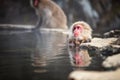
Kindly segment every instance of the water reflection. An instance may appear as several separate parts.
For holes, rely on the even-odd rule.
[[[32,52],[36,49],[34,48],[36,43],[34,42],[35,38],[34,34],[30,33],[26,33],[10,34],[9,32],[6,34],[0,34],[0,80],[23,80],[27,79],[31,80],[32,79],[32,75],[33,69],[31,65],[32,62],[31,57]]]
[[[36,32],[23,32],[15,31],[17,32],[11,31],[10,34],[8,30],[8,33],[1,33],[0,36],[0,80],[9,80],[7,79],[14,80],[53,80],[66,80],[68,75],[71,71],[72,70],[69,63],[69,60],[66,47],[66,35],[65,35],[62,33],[50,32],[46,31]]]
[[[85,48],[79,47],[69,46],[69,51],[68,49],[69,53],[70,61],[73,66],[80,67],[84,67],[89,66],[89,65],[91,62],[91,57],[90,57],[87,49]]]
[[[68,75],[71,71],[72,70],[69,63],[69,60],[66,47],[66,35],[65,35],[61,33],[51,32],[47,32],[41,31],[41,32],[36,34],[37,38],[37,42],[36,49],[34,53],[32,59],[33,57],[33,64],[32,64],[34,68],[34,74],[35,72],[34,79],[34,80],[38,79],[51,80],[67,80],[67,77]]]
[[[68,46],[68,50],[69,58],[71,64],[73,68],[73,70],[79,69],[82,70],[95,70],[102,71],[106,70],[102,65],[103,59],[104,61],[103,55],[102,57],[99,51],[99,50],[96,49],[96,50],[83,45],[80,46]]]
[[[33,61],[34,59],[33,66],[36,67],[43,67],[48,66],[48,63],[47,62],[51,60],[54,60],[56,57],[57,59],[61,57],[57,57],[57,55],[63,54],[63,50],[65,46],[66,40],[66,36],[62,34],[59,34],[55,32],[44,32],[46,33],[42,32],[38,32],[37,34],[36,32],[37,39],[37,43],[35,51],[33,55]],[[46,70],[41,69],[43,70],[38,69],[34,71],[37,72],[46,72]]]

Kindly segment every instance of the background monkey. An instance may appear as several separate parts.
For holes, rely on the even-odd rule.
[[[56,28],[63,29],[67,29],[67,20],[66,16],[63,11],[56,3],[51,0],[31,0],[32,7],[36,10],[36,14],[37,14],[39,20],[38,21],[36,28],[42,27],[43,28]]]
[[[92,38],[92,28],[89,26],[90,25],[83,21],[79,21],[74,23],[73,23],[70,29],[69,38],[69,43],[71,44],[72,43],[76,45],[77,45],[81,44],[79,43],[90,42]]]

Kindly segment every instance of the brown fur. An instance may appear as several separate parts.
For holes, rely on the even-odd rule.
[[[37,7],[33,6],[33,2],[32,5],[35,9],[38,16],[39,17],[41,18],[42,22],[41,23],[41,27],[44,28],[54,28],[67,29],[67,19],[65,14],[61,8],[54,2],[51,0],[39,0],[39,3]]]

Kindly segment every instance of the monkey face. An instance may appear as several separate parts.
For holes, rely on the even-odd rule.
[[[73,27],[73,31],[74,37],[79,37],[83,30],[81,25],[76,25]]]

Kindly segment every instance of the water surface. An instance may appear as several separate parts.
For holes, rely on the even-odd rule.
[[[70,58],[70,54],[74,54],[74,51],[71,51],[67,46],[67,38],[65,34],[57,32],[42,31],[38,32],[20,31],[1,31],[0,36],[0,80],[67,80],[69,73],[77,68],[78,70],[78,67],[77,67],[72,64],[71,63],[72,59]],[[79,69],[92,69],[90,70],[96,69],[100,69],[101,67],[99,66],[100,60],[99,58],[93,57],[93,60],[90,61],[92,62],[91,64],[86,66],[82,65],[82,68],[79,67]],[[96,61],[96,59],[99,59],[99,62]],[[87,56],[88,58],[88,55]]]

